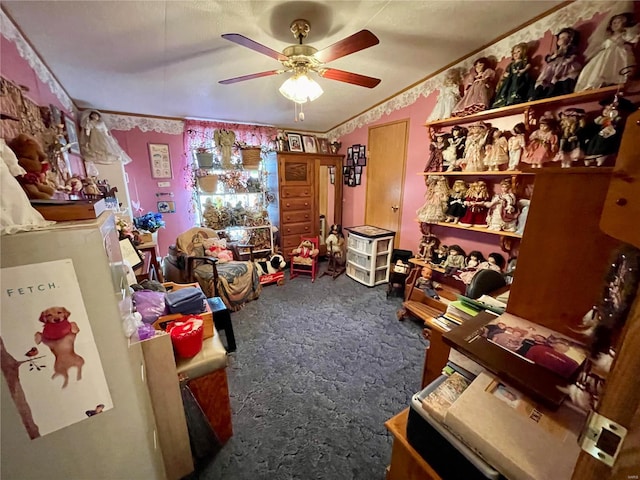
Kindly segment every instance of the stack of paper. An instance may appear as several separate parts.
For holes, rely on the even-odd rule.
[[[458,372],[454,372],[445,380],[432,392],[422,401],[422,407],[432,416],[440,422],[443,422],[446,411],[465,390],[469,386],[471,382]]]

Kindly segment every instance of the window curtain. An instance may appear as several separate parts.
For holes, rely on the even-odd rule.
[[[276,150],[276,141],[277,129],[274,127],[220,122],[216,122],[196,120],[185,120],[184,148],[188,158],[190,158],[193,151],[198,148],[214,149],[215,143],[213,139],[215,130],[222,129],[233,131],[235,134],[237,144],[242,147],[249,146],[261,147],[264,149]]]

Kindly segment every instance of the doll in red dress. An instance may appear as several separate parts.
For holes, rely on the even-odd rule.
[[[463,226],[486,226],[487,208],[485,204],[489,201],[490,197],[487,187],[486,182],[482,181],[478,181],[471,184],[468,190],[464,202],[467,209],[463,217],[460,219],[459,224]]]
[[[490,66],[489,59],[482,57],[475,61],[473,67],[464,81],[465,91],[463,98],[457,103],[453,110],[452,115],[462,117],[485,110],[490,106],[494,91],[494,82],[495,71]]]
[[[556,123],[555,119],[551,114],[547,113],[540,120],[540,125],[538,129],[532,133],[525,151],[524,162],[531,164],[531,168],[541,168],[544,163],[553,161],[554,157],[558,150],[558,136],[556,132]]]

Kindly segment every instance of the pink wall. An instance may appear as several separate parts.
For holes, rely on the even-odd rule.
[[[162,256],[166,255],[168,246],[174,243],[178,235],[193,226],[192,216],[189,212],[191,205],[190,181],[185,178],[185,167],[187,163],[183,151],[183,138],[181,134],[176,135],[172,134],[160,133],[154,131],[144,132],[137,128],[127,131],[112,130],[112,135],[134,161],[124,167],[128,177],[129,194],[132,203],[139,202],[144,214],[150,212],[158,212],[157,201],[174,201],[176,209],[176,213],[162,213],[167,226],[158,231],[159,252]],[[173,179],[151,179],[151,172],[148,148],[149,143],[168,144],[172,166]],[[171,185],[167,187],[158,187],[159,182],[167,182]],[[168,196],[156,196],[160,193],[172,193],[174,197]],[[133,212],[135,217],[139,213]]]
[[[66,110],[58,98],[52,92],[49,86],[40,80],[35,72],[28,63],[28,62],[21,57],[15,44],[9,41],[4,37],[0,35],[0,75],[10,81],[17,85],[26,87],[28,90],[23,94],[39,106],[55,105],[68,116],[75,118],[75,112]],[[84,176],[85,174],[83,161],[79,155],[69,154],[72,171],[72,173]]]
[[[416,251],[421,238],[416,212],[423,204],[425,191],[424,178],[418,173],[423,171],[428,157],[429,145],[427,130],[424,124],[429,114],[435,105],[438,93],[436,90],[427,97],[422,96],[413,104],[384,116],[377,121],[359,128],[339,139],[343,145],[340,153],[345,153],[348,146],[355,144],[367,145],[369,127],[409,118],[409,134],[402,205],[401,228],[399,234],[400,241],[399,248]],[[500,251],[497,237],[442,227],[434,227],[434,233],[446,244],[457,243],[467,251],[479,250],[485,254]],[[364,224],[366,193],[367,170],[365,166],[361,185],[356,187],[344,187],[343,226],[349,226]],[[554,40],[555,32],[547,31],[542,39],[537,42],[535,51],[529,53],[534,68],[541,65]],[[580,50],[584,50],[589,35],[605,15],[599,14],[590,20],[572,26],[581,32]],[[510,61],[509,56],[500,60],[496,68],[497,79],[501,75]],[[593,111],[601,108],[596,104],[590,104],[586,111]],[[499,128],[507,128],[497,119],[492,122]],[[635,3],[636,12],[640,12],[640,2]],[[522,121],[521,115],[517,121]],[[513,120],[510,125],[517,123]]]

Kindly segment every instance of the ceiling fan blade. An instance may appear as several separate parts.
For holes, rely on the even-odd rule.
[[[362,30],[336,43],[317,52],[314,56],[316,59],[323,63],[327,63],[350,54],[360,51],[378,44],[379,40],[373,33],[367,30]]]
[[[237,77],[232,78],[219,81],[220,84],[231,84],[252,79],[257,78],[280,74],[284,72],[281,70],[271,70],[273,71],[268,71]]]
[[[375,78],[354,73],[330,68],[319,70],[319,73],[322,77],[369,88],[373,88],[378,85],[382,80]]]
[[[254,41],[240,34],[234,33],[229,34],[225,34],[221,35],[223,38],[258,52],[273,58],[279,61],[287,60],[287,57],[281,53]]]

